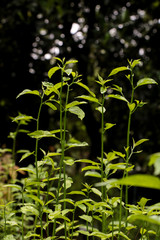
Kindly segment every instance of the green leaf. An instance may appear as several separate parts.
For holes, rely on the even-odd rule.
[[[55,134],[53,134],[49,131],[37,130],[39,131],[35,131],[33,132],[28,134],[30,137],[38,139],[45,137],[56,137]]]
[[[72,70],[73,69],[68,69],[64,71],[68,76],[71,74]]]
[[[77,232],[84,235],[89,236],[91,234],[87,231],[81,230],[78,230]]]
[[[124,97],[118,94],[110,94],[106,96],[112,98],[113,98],[124,101],[128,103],[128,100]]]
[[[32,232],[30,231],[26,233],[28,234],[25,235],[25,239],[30,238],[32,237],[33,240],[33,236],[34,237],[40,237],[40,235]]]
[[[80,218],[90,223],[92,222],[92,217],[87,215],[81,215]]]
[[[67,165],[72,166],[74,163],[74,161],[71,157],[70,159],[64,160],[64,163]]]
[[[160,152],[159,152],[152,154],[150,157],[150,159],[148,165],[151,166],[157,161],[160,161]]]
[[[100,170],[100,167],[98,166],[93,165],[95,166],[86,166],[81,169],[82,172],[88,170]]]
[[[79,61],[75,60],[68,60],[70,61],[66,61],[66,65],[71,64],[77,63]]]
[[[51,84],[53,83],[47,82],[42,82],[42,85],[47,88],[46,89],[44,92],[46,96],[47,94],[47,96],[51,94],[52,93],[56,93],[59,97],[59,92],[55,86],[56,85]]]
[[[48,77],[51,78],[54,73],[58,70],[60,69],[60,67],[56,67],[58,66],[51,68],[48,72]]]
[[[156,215],[150,216],[140,214],[142,215],[134,215],[136,214],[132,215],[128,217],[128,222],[134,224],[136,224],[136,221],[139,226],[139,220],[140,222],[142,221],[146,223],[147,222],[153,224],[160,225],[160,216],[154,216]]]
[[[80,86],[89,92],[92,96],[92,97],[96,97],[94,93],[90,90],[88,86],[87,86],[81,82],[76,82],[76,84]]]
[[[102,94],[106,93],[107,89],[107,87],[106,86],[102,86],[100,89],[100,93]]]
[[[106,234],[98,231],[95,231],[91,233],[90,236],[94,236],[100,238],[104,240],[108,239]]]
[[[21,114],[19,115],[11,120],[13,121],[11,122],[22,121],[28,121],[34,119],[32,116],[24,115],[25,114]]]
[[[84,101],[80,102],[78,101],[74,101],[70,103],[69,102],[66,106],[66,110],[67,109],[71,107],[83,104],[84,104],[88,103]]]
[[[14,188],[21,191],[22,190],[21,186],[20,186],[16,184],[6,184],[2,187],[9,187]]]
[[[160,179],[157,177],[149,175],[143,174],[135,174],[137,175],[132,175],[125,178],[123,178],[117,181],[118,184],[125,185],[130,185],[138,187],[143,187],[148,188],[159,189],[160,191]]]
[[[79,119],[80,117],[81,121],[85,116],[85,114],[83,110],[77,106],[72,106],[74,107],[71,107],[67,110],[70,112],[78,116]]]
[[[94,177],[101,178],[101,174],[95,171],[87,171],[85,174],[85,176],[89,176]]]
[[[117,124],[107,123],[105,125],[104,131],[105,131],[111,128]]]
[[[78,96],[77,98],[81,98],[92,102],[99,103],[98,99],[95,97],[84,95],[80,95],[82,96]]]
[[[135,89],[140,86],[150,84],[158,84],[156,81],[151,78],[145,78],[141,79],[138,81],[136,86]]]
[[[102,115],[102,106],[100,106],[95,109],[100,112]],[[103,112],[104,114],[106,110],[104,106],[103,108]]]
[[[149,140],[150,139],[142,139],[134,143],[133,144],[133,148],[134,148],[145,142]]]
[[[69,140],[66,145],[66,146],[70,148],[73,147],[81,147],[88,146],[88,143],[84,142],[81,142],[73,138],[69,139]]]
[[[50,102],[46,102],[43,104],[48,106],[53,110],[57,110],[57,107]]]
[[[75,162],[79,162],[88,163],[94,165],[99,165],[99,163],[93,161],[88,159],[78,159],[80,160],[76,160]]]
[[[129,110],[132,112],[133,112],[136,106],[136,104],[134,103],[128,103]]]
[[[21,159],[18,161],[20,162],[27,158],[28,157],[34,154],[34,151],[32,152],[29,151],[27,152],[26,153],[22,155]]]
[[[32,199],[36,202],[40,203],[42,207],[44,204],[45,203],[36,196],[31,194],[27,194],[26,196]]]
[[[10,234],[11,235],[7,235],[2,239],[5,240],[16,240],[16,238],[14,238],[14,236]]]
[[[142,197],[139,202],[137,202],[140,207],[144,209],[144,208],[146,205],[146,203],[151,199],[149,199]]]
[[[95,188],[91,188],[92,192],[99,196],[100,198],[102,195],[101,191],[99,191],[99,190]]]
[[[81,195],[85,196],[85,193],[81,191],[72,191],[67,194],[74,195]]]
[[[122,71],[129,70],[128,68],[124,66],[125,67],[120,67],[113,69],[109,75],[110,76],[114,75]]]
[[[140,63],[140,59],[136,59],[138,60],[134,60],[133,62],[129,62],[131,65],[132,70],[134,67]]]
[[[18,172],[24,171],[34,174],[35,174],[35,171],[34,170],[29,168],[30,167],[23,167],[18,169],[15,171],[20,171]]]
[[[39,216],[39,212],[33,205],[29,205],[28,203],[28,205],[21,207],[21,212],[28,215],[32,215]]]
[[[87,209],[85,205],[83,204],[78,204],[77,207],[78,207],[84,212],[86,212],[86,208]]]
[[[125,156],[126,155],[122,153],[117,151],[113,151],[114,153],[120,157],[124,158]]]
[[[36,95],[40,97],[40,95],[39,91],[35,90],[32,90],[27,89],[23,90],[21,93],[20,92],[16,98],[18,98],[23,95],[27,94],[31,94]]]

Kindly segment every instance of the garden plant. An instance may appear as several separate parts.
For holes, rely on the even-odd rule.
[[[151,188],[160,190],[160,179],[156,176],[144,174],[133,174],[135,167],[130,160],[142,152],[141,145],[146,143],[148,139],[135,139],[131,136],[132,122],[132,116],[147,103],[137,97],[136,91],[144,85],[158,84],[155,80],[146,77],[137,81],[134,72],[135,67],[140,64],[140,60],[128,60],[128,65],[114,68],[105,80],[100,73],[94,83],[99,89],[97,96],[88,86],[83,83],[83,77],[73,70],[77,61],[56,58],[58,64],[48,71],[48,81],[42,82],[40,90],[34,90],[26,89],[17,96],[17,101],[24,97],[34,97],[39,104],[36,117],[20,113],[11,120],[17,125],[15,132],[11,132],[9,137],[13,140],[13,149],[1,148],[0,175],[0,239],[7,240],[22,240],[26,239],[37,240],[50,240],[54,239],[76,240],[80,239],[95,240],[101,239],[120,240],[126,239],[131,240],[160,240],[160,202],[150,206],[149,199],[142,197],[135,205],[128,202],[128,190],[130,186]],[[85,139],[81,141],[75,138],[68,128],[68,124],[73,115],[81,122],[85,116],[85,104],[91,104],[101,120],[101,139],[97,139],[101,144],[101,153],[96,160],[92,159],[74,156],[75,149],[86,149],[88,145]],[[105,153],[104,144],[105,137],[115,127],[115,123],[107,122],[106,116],[107,108],[107,102],[114,100],[112,104],[125,104],[128,112],[128,123],[126,127],[126,143],[121,152],[115,149]],[[46,107],[58,114],[59,118],[54,129],[41,129],[41,115]],[[33,150],[17,149],[17,137],[19,133],[27,135],[34,146]],[[129,100],[121,86],[114,83],[114,76],[118,74],[123,74],[125,79],[129,84],[131,94]],[[76,189],[75,179],[72,173],[77,165],[81,167],[80,188]],[[156,153],[150,157],[149,166],[156,165],[160,155]],[[54,143],[54,150],[45,149],[46,140]],[[31,158],[34,162],[24,167],[16,166]],[[35,127],[33,131],[26,130],[26,126],[30,126],[30,122]],[[76,94],[76,90],[82,88],[83,95]],[[117,172],[121,172],[122,178],[115,178]],[[24,177],[18,178],[18,174]],[[15,159],[19,159],[18,164]]]

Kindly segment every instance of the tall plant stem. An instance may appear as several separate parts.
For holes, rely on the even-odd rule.
[[[127,145],[126,160],[126,169],[128,168],[129,160],[130,148],[129,150],[130,142],[130,136],[131,124],[131,120],[132,112],[129,108],[128,124],[127,131]],[[132,90],[130,104],[132,104],[133,103],[134,95],[133,77],[132,71],[131,73],[131,77],[130,81],[131,81]],[[128,204],[128,187],[126,184],[125,195],[125,204]],[[127,228],[127,219],[128,215],[128,211],[126,208],[125,213],[125,224]],[[126,177],[127,175],[128,177],[128,172],[127,170],[124,172]]]
[[[24,240],[24,214],[22,211],[22,240]],[[24,206],[24,190],[22,187],[22,206]]]
[[[104,151],[104,92],[102,95],[102,108],[101,123],[101,182],[105,181],[104,180],[103,178],[104,178],[103,161]],[[106,214],[102,213],[102,232],[105,232],[106,226],[105,219],[105,215]],[[102,201],[106,200],[105,199],[105,189],[103,185],[101,188],[102,197]]]
[[[127,131],[126,150],[127,148],[126,155],[126,169],[128,168],[129,160],[130,148],[129,150],[130,142],[130,137],[131,123],[131,119],[132,113],[130,109],[129,108],[128,122],[127,127]],[[121,220],[122,222],[122,208],[123,192],[123,185],[121,185],[120,194],[120,202],[119,219],[119,231],[118,240],[120,240]],[[130,81],[132,89],[130,104],[134,103],[133,102],[134,96],[134,92],[133,77],[132,70],[130,76]],[[128,204],[128,186],[126,186],[125,191],[125,204]],[[128,215],[128,211],[126,208],[125,213],[125,227],[127,227],[127,219]],[[123,174],[123,178],[127,176],[128,176],[128,172],[125,170]]]
[[[58,184],[57,195],[56,201],[56,205],[58,205],[59,201],[60,185],[61,181],[62,171],[63,169],[64,181],[64,199],[66,198],[66,173],[64,159],[65,153],[64,155],[65,150],[66,134],[66,130],[67,114],[66,107],[64,110],[64,118],[63,115],[63,106],[62,102],[63,84],[63,70],[61,70],[61,80],[60,97],[60,137],[61,147],[61,151],[60,168]],[[66,99],[65,106],[66,106],[68,102],[69,94],[69,86],[68,84],[67,89]],[[56,224],[56,220],[55,218],[53,229],[53,236],[55,236]],[[67,239],[67,234],[66,221],[64,222],[65,228],[65,239]],[[66,203],[64,200],[64,209],[66,208]]]
[[[36,139],[35,150],[35,161],[36,175],[36,179],[38,184],[37,193],[38,198],[40,198],[40,190],[39,179],[38,164],[38,149],[39,139]],[[40,105],[39,107],[37,119],[36,129],[38,132],[39,128],[39,124],[41,111],[43,103],[43,96],[42,94],[41,99]],[[38,208],[40,213],[41,231],[41,239],[43,239],[43,230],[42,215],[42,210],[40,204],[38,204]],[[34,226],[35,224],[35,230],[36,228],[37,220],[37,216],[36,215]],[[35,240],[35,237],[34,238]]]
[[[66,171],[64,159],[65,155],[64,157],[65,153],[64,155],[65,150],[66,134],[66,130],[67,118],[67,114],[66,105],[68,104],[69,92],[69,84],[67,87],[66,101],[65,106],[64,118],[63,125],[64,130],[63,128],[63,139],[62,152],[63,166],[64,182],[64,199],[66,199]],[[67,239],[67,233],[66,220],[64,220],[65,232],[65,240]],[[66,209],[66,201],[64,201],[64,209]]]

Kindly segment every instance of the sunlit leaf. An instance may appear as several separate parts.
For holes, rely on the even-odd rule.
[[[106,123],[104,128],[104,132],[105,131],[111,128],[117,124],[107,123]]]
[[[125,178],[123,178],[117,181],[118,184],[125,185],[129,185],[137,187],[143,187],[147,188],[160,189],[160,179],[157,177],[145,174],[135,174],[137,175],[132,175]]]
[[[77,106],[72,106],[74,107],[71,107],[67,110],[70,112],[78,116],[79,119],[80,117],[81,121],[85,116],[85,114],[83,110]]]
[[[11,120],[13,121],[11,122],[22,121],[23,120],[24,121],[28,121],[34,119],[32,116],[24,115],[25,114],[21,114],[19,115]]]
[[[51,68],[48,72],[48,77],[51,78],[54,73],[58,70],[60,69],[60,67],[56,67],[58,66]]]
[[[98,166],[86,166],[81,169],[82,172],[88,170],[100,170],[100,167]]]
[[[36,196],[31,194],[27,194],[26,196],[32,199],[36,202],[41,204],[42,207],[44,204],[44,202]]]
[[[134,88],[136,88],[143,85],[154,84],[158,84],[156,81],[151,78],[142,78],[144,79],[140,79],[137,83],[136,87]]]
[[[99,165],[99,163],[93,161],[88,159],[78,159],[80,160],[76,160],[75,162],[79,162],[88,163],[94,165]]]
[[[77,98],[81,98],[92,102],[99,103],[98,99],[95,97],[84,95],[80,95],[82,96],[78,96]]]
[[[67,194],[74,195],[84,195],[85,197],[85,193],[81,191],[72,191]]]
[[[29,151],[27,152],[26,153],[22,155],[21,159],[18,161],[20,162],[27,158],[28,157],[34,154],[34,151],[32,152]]]
[[[103,108],[103,112],[104,114],[106,110],[104,106],[102,109],[102,106],[100,106],[95,109],[100,112],[102,115],[102,110]]]
[[[48,106],[53,110],[57,110],[57,107],[50,102],[46,102],[43,104]]]
[[[90,223],[92,222],[92,217],[87,215],[82,215],[78,217],[80,217],[80,218]]]
[[[87,86],[81,82],[76,82],[76,84],[80,86],[89,92],[92,96],[92,97],[96,97],[94,93],[90,90],[88,86]]]
[[[66,60],[66,65],[71,64],[77,63],[79,61],[75,60],[68,60],[67,62]]]
[[[129,110],[132,112],[133,112],[136,106],[136,104],[134,103],[128,103]]]
[[[116,94],[109,94],[107,97],[113,98],[124,101],[128,103],[128,100],[123,96]]]
[[[123,66],[124,67],[120,67],[113,69],[109,75],[110,76],[114,75],[122,71],[129,70],[127,67]]]
[[[39,131],[35,131],[33,132],[28,134],[30,137],[39,139],[45,137],[56,137],[55,134],[53,134],[49,131],[37,130]]]
[[[24,90],[20,93],[18,94],[17,98],[18,98],[23,95],[27,94],[31,94],[36,95],[40,97],[40,95],[39,91],[35,90],[32,90],[26,89]]]
[[[10,234],[11,235],[7,235],[2,239],[5,240],[16,240],[16,238],[14,236]]]
[[[93,171],[87,171],[85,174],[85,176],[89,176],[99,178],[101,178],[101,174],[99,172]]]
[[[14,188],[21,191],[22,190],[21,186],[20,186],[16,184],[6,184],[2,187],[7,187]]]
[[[140,139],[140,140],[134,143],[133,146],[134,148],[145,142],[149,140],[150,139]]]
[[[84,104],[88,103],[84,101],[80,102],[78,101],[74,101],[70,103],[69,102],[66,106],[66,110],[67,109],[71,107],[83,104]]]
[[[21,207],[21,212],[25,214],[32,215],[40,216],[39,215],[39,211],[32,205],[26,204],[25,206]]]
[[[96,188],[92,187],[94,188],[91,188],[92,192],[99,196],[100,198],[102,195],[101,191],[100,191]]]
[[[136,221],[139,226],[139,220],[141,223],[141,221],[146,223],[147,222],[153,224],[160,225],[160,216],[156,216],[154,215],[150,216],[144,215],[140,214],[142,215],[137,215],[135,214],[128,217],[128,222],[133,223],[131,224],[136,224]]]
[[[150,159],[148,165],[151,166],[158,160],[159,162],[160,158],[160,152],[159,152],[152,154],[150,157]]]
[[[70,73],[71,75],[72,69],[66,69],[65,72],[69,77]]]

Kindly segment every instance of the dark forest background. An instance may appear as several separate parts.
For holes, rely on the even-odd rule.
[[[20,112],[31,115],[37,114],[36,111],[37,103],[34,97],[25,97],[17,101],[16,96],[24,89],[39,89],[41,86],[41,81],[48,80],[47,71],[56,64],[53,57],[65,58],[67,59],[74,58],[78,60],[77,69],[80,75],[82,74],[84,83],[91,87],[98,96],[99,92],[97,85],[93,83],[96,78],[98,73],[105,78],[113,68],[125,65],[127,65],[127,59],[141,59],[142,63],[135,71],[135,81],[146,76],[155,79],[159,84],[160,76],[160,0],[154,0],[147,1],[143,0],[138,1],[134,0],[127,1],[110,0],[18,0],[1,0],[0,3],[0,143],[1,147],[10,145],[11,143],[7,138],[9,132],[14,130],[15,126],[11,121],[10,116],[15,117]],[[137,98],[149,103],[147,104],[134,115],[132,123],[132,133],[136,141],[142,138],[148,138],[151,140],[144,144],[144,151],[137,160],[141,171],[147,171],[145,166],[148,160],[149,154],[160,151],[160,86],[143,86],[137,93]],[[109,133],[106,137],[105,146],[105,152],[109,151],[113,149],[121,151],[126,143],[127,115],[127,109],[124,103],[112,99],[107,102],[106,121],[116,123],[116,125]],[[78,139],[82,140],[87,139],[90,144],[90,154],[92,158],[96,158],[100,151],[100,138],[99,134],[100,124],[98,112],[93,111],[93,107],[90,104],[86,109],[86,116],[82,124],[71,120],[70,127]],[[45,109],[42,116],[41,125],[41,129],[55,129],[56,123],[57,115]],[[124,91],[129,97],[130,92],[125,82],[124,77],[119,74],[115,80],[124,87]],[[26,142],[22,138],[19,142],[19,148],[23,148],[28,147]]]

